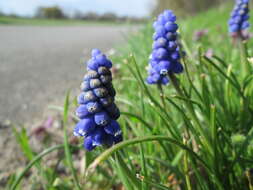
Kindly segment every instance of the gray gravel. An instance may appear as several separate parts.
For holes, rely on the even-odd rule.
[[[79,86],[80,81],[84,72],[84,66],[81,62],[81,60],[89,57],[89,53],[91,49],[96,47],[106,51],[115,46],[123,42],[123,34],[133,30],[126,26],[73,26],[55,27],[13,26],[0,26],[0,123],[9,120],[15,123],[26,123],[41,116],[48,104],[62,101],[64,95],[68,89],[76,90]]]

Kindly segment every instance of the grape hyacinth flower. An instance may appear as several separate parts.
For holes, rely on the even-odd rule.
[[[153,43],[153,48],[152,52],[150,56],[149,65],[149,75],[146,81],[149,84],[155,84],[164,85],[168,84],[169,80],[168,78],[168,74],[176,73],[180,73],[183,71],[183,67],[180,61],[180,54],[179,45],[177,41],[178,33],[177,34],[178,26],[176,23],[176,17],[171,10],[166,10],[161,14],[159,15],[157,19],[154,23],[153,26],[155,30],[153,37],[154,42]]]
[[[93,150],[95,147],[104,145],[108,147],[121,141],[122,141],[122,134],[119,123],[116,120],[120,117],[120,112],[118,108],[114,102],[114,98],[116,94],[115,90],[112,84],[112,75],[110,69],[112,67],[112,63],[101,51],[97,49],[92,49],[92,57],[87,63],[87,72],[84,77],[81,86],[82,93],[78,97],[78,102],[79,106],[76,110],[76,115],[81,119],[76,125],[74,131],[74,136],[84,137],[84,148],[89,151]]]
[[[231,16],[229,22],[228,21],[229,27],[229,31],[232,37],[233,36],[243,37],[243,33],[250,25],[248,19],[249,21],[249,0],[236,0],[236,3],[232,12],[231,11]]]

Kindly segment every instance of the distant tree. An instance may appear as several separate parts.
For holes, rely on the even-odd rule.
[[[127,16],[122,16],[118,18],[119,21],[124,22],[128,21],[129,19],[129,17]]]
[[[108,13],[104,13],[101,17],[100,15],[100,20],[112,21],[116,21],[118,17],[117,16],[117,15],[113,13],[107,12]]]
[[[75,19],[79,19],[77,20],[83,19],[84,15],[81,11],[76,10],[74,13],[73,18]]]
[[[99,15],[96,13],[92,12],[88,12],[84,14],[83,17],[84,20],[99,20]]]
[[[14,18],[18,18],[19,16],[17,14],[13,13],[9,14],[8,15],[8,16]]]
[[[58,6],[55,6],[51,7],[39,7],[36,13],[36,17],[40,18],[44,18],[53,19],[51,18],[57,19],[61,19],[65,17],[65,16],[62,10]]]
[[[90,21],[105,21],[122,22],[131,22],[138,23],[146,21],[145,18],[139,18],[124,16],[119,16],[114,13],[108,12],[101,15],[94,12],[89,12],[83,13],[80,11],[76,11],[73,16],[74,19],[80,19]]]

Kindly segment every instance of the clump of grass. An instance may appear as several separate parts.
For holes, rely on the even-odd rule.
[[[171,76],[171,84],[163,89],[162,95],[164,102],[160,98],[161,92],[155,87],[147,86],[144,80],[147,75],[145,68],[148,62],[148,58],[151,51],[152,33],[151,25],[147,25],[139,34],[129,39],[128,48],[121,50],[122,56],[113,57],[114,62],[119,64],[114,82],[119,97],[116,99],[121,107],[122,115],[120,121],[124,136],[124,141],[107,150],[99,150],[89,153],[83,151],[84,166],[82,171],[79,167],[74,168],[72,151],[77,147],[69,144],[66,127],[64,137],[64,144],[52,147],[39,154],[31,153],[30,149],[23,151],[31,161],[22,173],[12,177],[9,182],[11,189],[16,189],[28,170],[33,166],[41,166],[40,160],[43,156],[55,150],[61,149],[65,151],[65,155],[62,159],[69,171],[66,175],[61,176],[56,174],[46,188],[51,189],[63,188],[68,189],[88,189],[99,184],[98,189],[104,189],[119,188],[123,185],[125,189],[130,190],[140,189],[144,190],[159,189],[199,189],[210,190],[214,189],[223,190],[231,189],[246,190],[252,190],[253,144],[253,77],[252,70],[243,71],[243,65],[245,58],[239,48],[233,46],[227,33],[224,14],[229,15],[224,7],[198,16],[189,20],[181,21],[181,40],[183,47],[187,54],[186,58],[182,60],[185,68],[185,73],[177,77]],[[208,34],[198,41],[192,41],[194,30],[208,29]],[[67,97],[64,112],[64,126],[68,126],[68,110],[72,105]],[[249,48],[246,55],[250,57],[253,51]],[[211,48],[213,53],[205,54]],[[253,43],[249,41],[249,47]],[[70,181],[66,182],[70,177]]]

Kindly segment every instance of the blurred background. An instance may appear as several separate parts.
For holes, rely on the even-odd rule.
[[[225,3],[229,1],[231,2],[234,0],[175,0],[177,1],[171,0],[157,0],[154,7],[150,10],[152,10],[151,14],[154,16],[155,16],[160,13],[160,12],[166,8],[173,9],[178,16],[182,16],[193,15],[202,11],[204,11],[218,5],[222,3]]]
[[[33,134],[34,129],[39,130],[43,126],[51,126],[53,122],[56,127],[61,125],[61,120],[51,113],[49,107],[53,105],[62,105],[67,90],[70,90],[73,95],[79,94],[79,85],[85,72],[85,67],[83,63],[89,59],[91,49],[98,48],[105,52],[109,57],[118,53],[117,50],[127,45],[128,36],[138,32],[141,27],[152,21],[154,17],[165,9],[171,9],[175,11],[179,19],[202,12],[210,8],[230,0],[129,0],[125,1],[111,0],[0,0],[0,149],[5,151],[0,152],[1,159],[0,166],[0,186],[7,172],[17,169],[19,159],[16,155],[19,151],[12,130],[12,126],[23,126],[29,130],[29,134]]]
[[[103,1],[99,0],[92,1],[84,0],[85,1],[77,0],[72,1],[66,0],[24,0],[20,1],[16,0],[2,0],[0,3],[0,12],[1,16],[31,18],[63,19],[93,20],[100,21],[143,21],[149,17],[156,15],[166,8],[173,9],[177,15],[191,15],[207,9],[218,4],[223,3],[230,0],[179,0],[175,1],[171,0],[140,0],[138,1],[130,0],[124,3],[114,0],[107,0]],[[8,24],[8,21],[5,22],[3,18],[1,18],[1,24]]]
[[[0,111],[0,123],[3,125],[12,121],[23,123],[26,122],[31,123],[33,118],[42,114],[42,110],[48,102],[52,102],[56,100],[61,100],[62,95],[66,89],[75,87],[82,74],[82,67],[81,62],[88,58],[88,54],[91,49],[96,47],[108,51],[117,46],[120,46],[128,34],[134,31],[137,31],[141,24],[145,24],[164,9],[173,9],[179,18],[195,14],[222,3],[226,2],[226,0],[140,0],[129,0],[126,2],[122,2],[115,0],[72,0],[0,0],[0,38],[1,42],[0,49],[0,88],[2,92],[0,95],[1,106]]]

